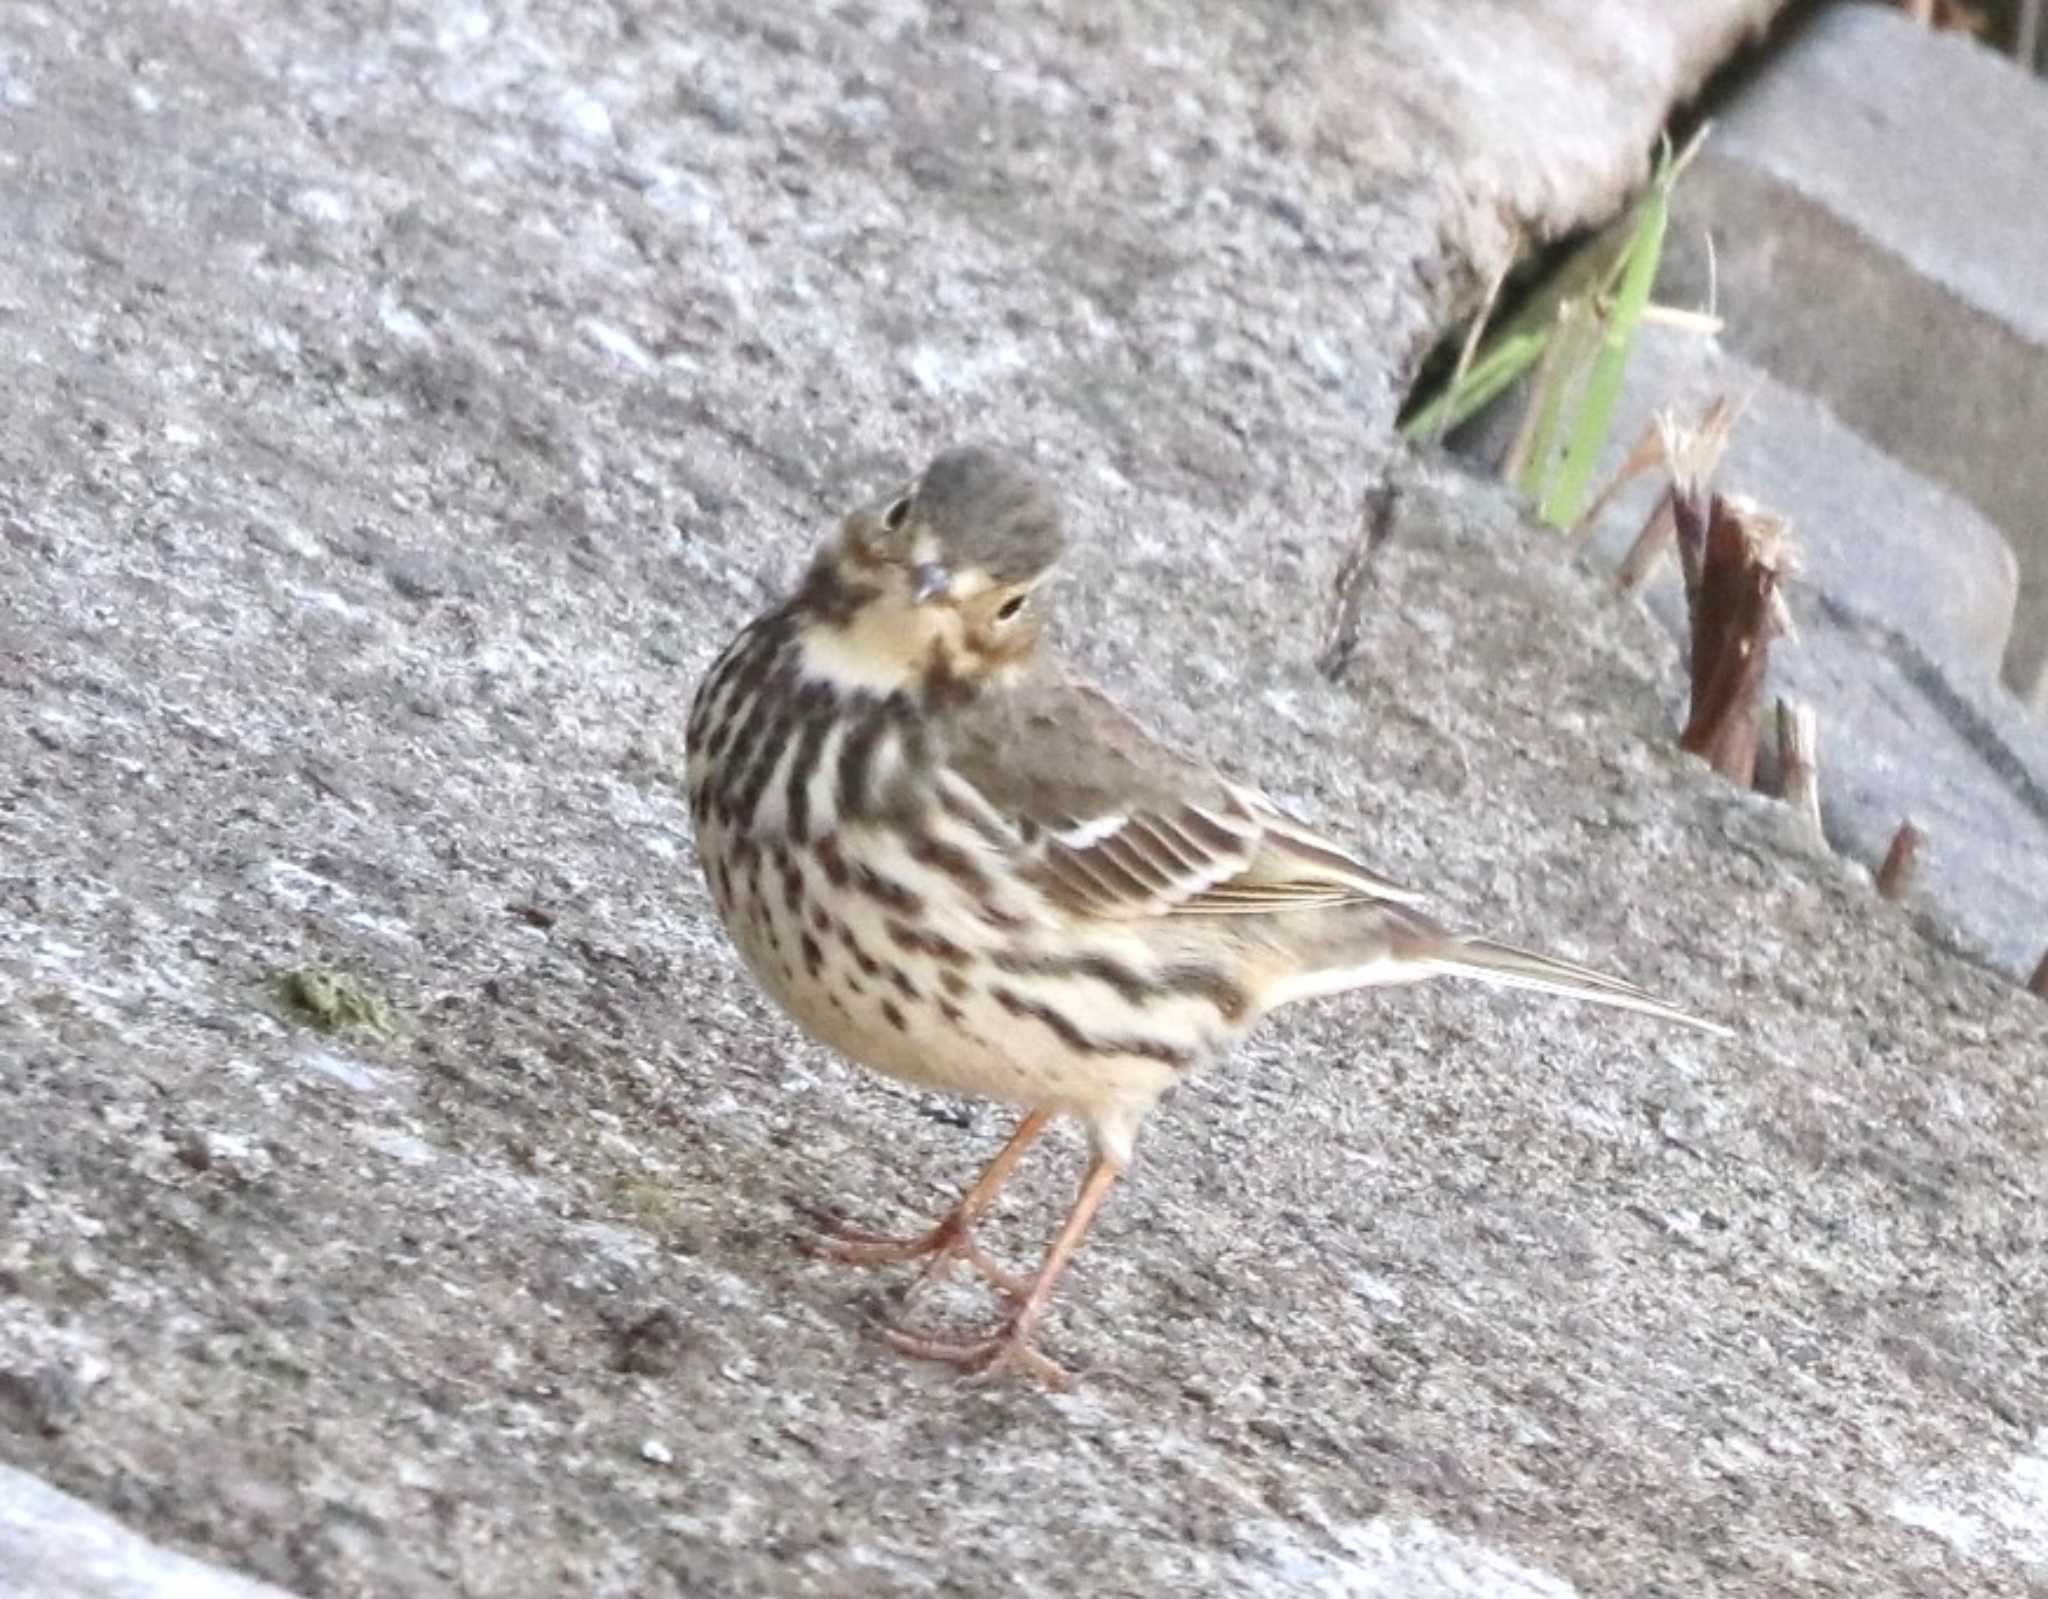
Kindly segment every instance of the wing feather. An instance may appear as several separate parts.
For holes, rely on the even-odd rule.
[[[1362,901],[1405,903],[1421,899],[1257,792],[1226,781],[1211,769],[1169,748],[1100,692],[1045,661],[958,711],[949,725],[948,766],[1021,841],[1024,869],[1050,897],[1072,911],[1112,919],[1198,914],[1242,915]]]

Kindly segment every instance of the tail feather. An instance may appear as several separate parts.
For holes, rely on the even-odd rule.
[[[1560,995],[1642,1013],[1724,1037],[1733,1036],[1732,1029],[1660,999],[1630,982],[1575,963],[1481,937],[1451,938],[1412,957],[1419,975],[1452,975],[1472,978],[1495,985]]]

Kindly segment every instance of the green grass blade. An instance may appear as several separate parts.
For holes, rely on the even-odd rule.
[[[1478,412],[1517,380],[1540,356],[1549,336],[1545,331],[1512,331],[1491,340],[1458,381],[1446,385],[1400,427],[1401,436],[1410,442],[1438,438]]]
[[[1675,171],[1668,149],[1660,160],[1650,189],[1640,206],[1613,300],[1562,455],[1541,497],[1539,513],[1544,520],[1562,529],[1573,524],[1584,507],[1593,470],[1611,428],[1633,343],[1655,284],[1669,218],[1669,200]],[[1547,457],[1534,456],[1531,464]]]
[[[1517,481],[1524,493],[1541,502],[1553,475],[1557,441],[1564,419],[1567,399],[1584,365],[1598,330],[1598,317],[1590,301],[1576,298],[1561,306],[1550,352],[1537,374],[1527,401],[1535,417]]]

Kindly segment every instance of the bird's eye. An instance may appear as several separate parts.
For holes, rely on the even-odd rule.
[[[886,529],[893,533],[901,530],[911,505],[908,495],[897,499],[885,511],[882,520]]]
[[[1015,617],[1024,607],[1029,596],[1025,594],[1018,594],[1005,601],[996,613],[998,620],[1006,621]]]

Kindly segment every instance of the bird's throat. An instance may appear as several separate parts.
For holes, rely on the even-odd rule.
[[[870,694],[885,699],[901,694],[928,712],[943,712],[973,699],[979,675],[961,668],[975,658],[966,650],[958,613],[945,606],[898,604],[878,599],[841,618],[805,617],[796,633],[799,678],[823,683],[837,694]]]
[[[811,619],[799,629],[798,638],[802,676],[823,680],[839,691],[863,690],[885,697],[898,691],[915,692],[920,686],[936,650],[944,648],[945,641],[933,610],[876,603],[862,607],[843,622]]]

